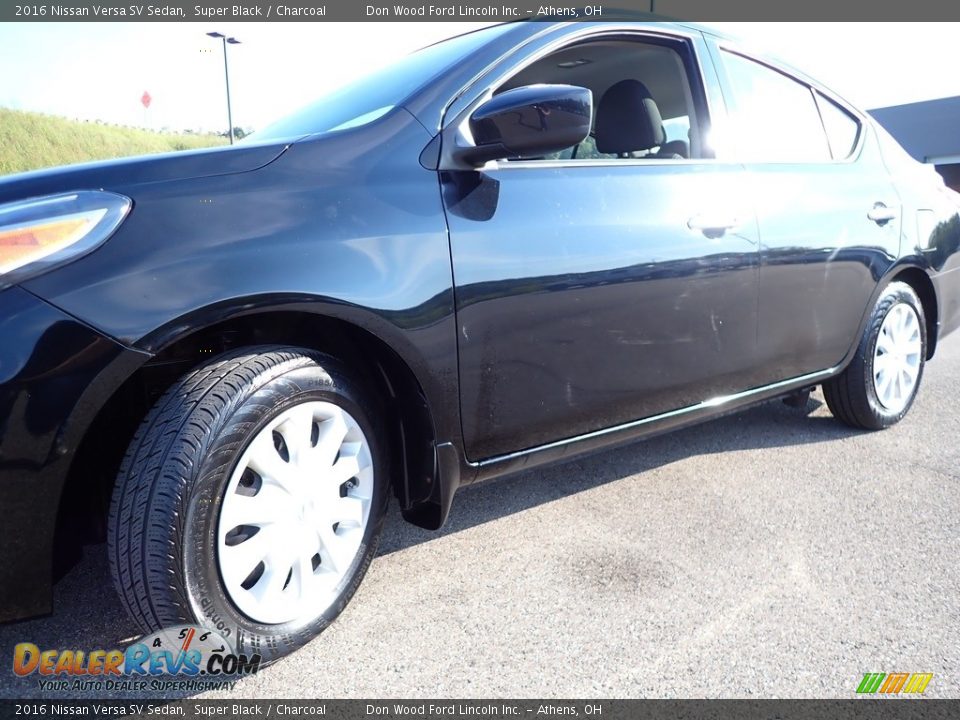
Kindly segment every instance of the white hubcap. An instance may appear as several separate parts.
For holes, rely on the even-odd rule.
[[[314,401],[294,406],[280,414],[256,435],[244,451],[230,479],[221,507],[218,528],[218,566],[228,594],[239,609],[254,621],[273,624],[318,618],[333,602],[358,553],[369,517],[374,477],[369,445],[358,423],[349,413],[332,403]]]
[[[891,412],[898,413],[906,407],[915,392],[921,365],[922,343],[919,319],[914,308],[901,302],[891,308],[883,321],[877,341],[873,366],[874,385],[878,399],[885,409]]]

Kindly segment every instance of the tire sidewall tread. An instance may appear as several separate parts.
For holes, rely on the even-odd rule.
[[[927,327],[922,304],[911,286],[902,282],[893,282],[884,288],[874,307],[853,359],[840,375],[824,383],[823,388],[828,407],[836,418],[853,427],[874,430],[884,429],[901,421],[907,414],[915,401],[922,380],[927,350]],[[909,305],[917,315],[921,337],[921,355],[917,378],[912,397],[898,413],[887,410],[879,400],[874,383],[874,365],[876,346],[883,323],[892,308],[901,303]]]
[[[128,611],[144,633],[180,623],[200,624],[223,633],[240,651],[261,654],[266,664],[300,647],[329,625],[354,594],[376,551],[385,512],[388,470],[378,419],[383,416],[378,407],[356,389],[346,369],[333,357],[304,349],[281,346],[261,346],[230,352],[189,373],[162,396],[136,433],[121,466],[109,513],[108,552],[115,587]],[[364,540],[339,596],[327,612],[308,622],[267,625],[250,620],[232,605],[220,578],[215,555],[219,504],[237,460],[255,433],[286,408],[309,399],[333,401],[354,416],[367,438],[374,464],[374,495]]]

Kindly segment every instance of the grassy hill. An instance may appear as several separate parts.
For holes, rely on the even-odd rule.
[[[0,108],[0,175],[60,165],[134,155],[190,149],[225,144],[227,139],[211,135],[197,135],[164,133],[74,121],[58,117]]]

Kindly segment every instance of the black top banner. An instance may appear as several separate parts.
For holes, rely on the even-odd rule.
[[[509,0],[462,2],[434,2],[370,0],[287,0],[281,3],[258,0],[236,0],[232,2],[204,2],[168,0],[162,3],[110,2],[91,0],[64,0],[59,2],[3,3],[0,7],[0,22],[66,21],[119,22],[164,21],[197,22],[214,20],[276,22],[416,21],[463,21],[496,22],[521,20],[538,21],[606,21],[649,18],[652,13],[660,18],[696,21],[921,21],[960,20],[960,3],[941,0],[912,0],[908,3],[891,0],[806,0],[802,2],[774,2],[770,0],[617,0],[613,2],[570,2],[538,3]]]

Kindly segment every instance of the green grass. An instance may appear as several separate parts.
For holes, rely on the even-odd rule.
[[[59,117],[0,108],[0,175],[60,165],[135,155],[191,149],[225,144],[227,139],[211,135],[197,135],[164,133],[74,121]]]

